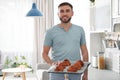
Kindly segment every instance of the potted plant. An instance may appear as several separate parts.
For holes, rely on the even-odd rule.
[[[32,73],[33,71],[32,66],[27,63],[26,60],[25,56],[16,56],[12,59],[10,59],[7,57],[4,64],[4,68],[14,68],[18,67],[27,68],[31,68],[32,69]],[[15,73],[14,76],[17,77],[17,76],[20,77],[22,75],[19,73]]]

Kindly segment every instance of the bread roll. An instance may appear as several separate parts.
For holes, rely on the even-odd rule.
[[[64,70],[66,67],[71,65],[70,61],[67,59],[66,59],[63,61],[58,65],[57,66],[55,69],[55,71],[64,71]]]
[[[76,72],[81,69],[84,65],[83,61],[79,60],[77,61],[72,65],[68,67],[67,71],[70,72]]]

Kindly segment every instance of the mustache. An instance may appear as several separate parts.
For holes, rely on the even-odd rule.
[[[64,16],[61,18],[67,17],[67,18],[69,17],[65,15],[66,16]]]

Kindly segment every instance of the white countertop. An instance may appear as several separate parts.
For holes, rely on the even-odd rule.
[[[113,71],[109,70],[102,70],[95,68],[94,68],[90,66],[88,72],[88,80],[120,80],[120,73],[117,73]]]

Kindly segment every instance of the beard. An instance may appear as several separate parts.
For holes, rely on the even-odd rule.
[[[67,23],[71,21],[71,18],[67,19],[69,20],[63,20],[61,17],[60,20],[62,23]]]

